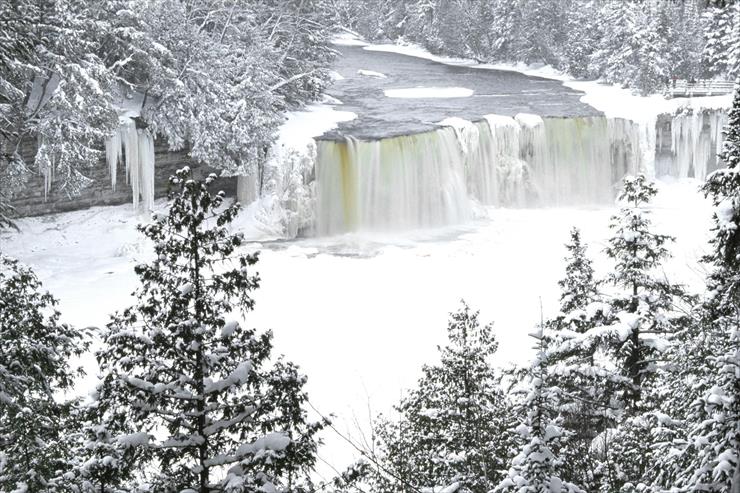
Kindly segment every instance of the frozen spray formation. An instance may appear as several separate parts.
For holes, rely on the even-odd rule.
[[[657,176],[671,176],[681,178],[689,177],[703,179],[710,173],[720,166],[717,156],[721,152],[723,141],[722,131],[727,122],[727,112],[720,110],[693,110],[689,109],[674,115],[663,115],[658,118],[657,125],[656,160],[655,170]]]
[[[130,118],[121,118],[119,126],[115,133],[105,142],[106,159],[110,174],[111,184],[114,191],[117,185],[118,166],[121,162],[125,168],[127,183],[131,184],[134,207],[138,209],[140,202],[142,210],[147,211],[151,209],[154,199],[154,176],[155,164],[154,141],[149,131],[145,129],[137,129],[134,120]]]
[[[320,235],[360,230],[387,230],[434,226],[461,222],[472,217],[475,203],[498,206],[556,206],[612,202],[619,179],[627,173],[651,167],[652,162],[646,162],[640,144],[642,136],[640,126],[627,120],[601,117],[550,118],[521,114],[513,118],[491,114],[479,123],[450,118],[441,122],[442,127],[435,131],[372,141],[360,141],[350,138],[343,141],[320,141],[316,166],[316,201],[315,232]]]

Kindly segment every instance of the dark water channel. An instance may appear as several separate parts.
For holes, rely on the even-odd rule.
[[[583,93],[566,87],[559,81],[525,75],[516,72],[476,68],[469,66],[451,65],[400,54],[366,50],[355,46],[336,46],[341,55],[336,62],[335,69],[344,79],[336,81],[328,91],[329,95],[343,102],[337,108],[358,114],[357,119],[340,124],[338,129],[325,135],[324,139],[334,139],[348,135],[367,140],[419,132],[436,128],[436,123],[448,117],[458,117],[473,121],[479,120],[486,114],[497,114],[511,116],[522,113],[559,117],[601,115],[594,108],[579,101]],[[473,90],[474,94],[469,97],[435,98],[392,98],[384,96],[384,91],[390,89],[406,89],[416,87],[460,87]],[[387,78],[378,78],[359,75],[357,70],[367,70],[382,73]]]

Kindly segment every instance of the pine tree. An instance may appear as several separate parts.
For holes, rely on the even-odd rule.
[[[154,244],[155,260],[135,267],[141,281],[136,304],[113,317],[105,337],[106,347],[97,354],[104,377],[98,397],[102,410],[120,412],[134,428],[133,433],[115,437],[119,447],[140,447],[154,459],[150,466],[138,464],[138,482],[147,481],[156,491],[229,492],[264,490],[300,491],[308,471],[314,464],[317,443],[314,436],[323,424],[308,422],[303,406],[308,398],[302,389],[306,380],[294,365],[279,359],[271,366],[272,335],[244,328],[227,318],[233,311],[244,315],[255,305],[250,292],[259,286],[259,278],[251,272],[258,256],[235,251],[242,243],[242,235],[230,234],[227,228],[239,209],[238,204],[224,206],[224,192],[212,195],[208,190],[216,175],[202,182],[192,179],[190,169],[184,168],[169,180],[174,189],[168,214],[155,215],[154,222],[139,228]]]
[[[376,481],[377,488],[383,490],[429,487],[442,488],[455,486],[459,492],[486,493],[500,481],[513,445],[512,437],[509,433],[510,408],[499,384],[499,379],[490,362],[498,347],[490,325],[480,326],[477,313],[464,306],[452,315],[448,325],[448,345],[439,349],[441,360],[438,365],[424,366],[422,378],[397,407],[400,418],[397,422],[382,421],[377,431],[382,451],[380,461],[384,468],[393,473],[391,477],[382,471]]]
[[[70,359],[81,355],[88,348],[88,339],[85,333],[59,322],[60,314],[56,309],[57,301],[48,293],[41,292],[41,283],[32,271],[9,257],[0,254],[0,488],[4,491],[18,491],[31,493],[51,491],[66,463],[68,452],[64,438],[64,429],[75,403],[60,401],[59,393],[71,388],[82,370],[71,366]]]
[[[612,234],[606,252],[615,262],[614,270],[606,279],[616,289],[610,301],[613,318],[610,324],[611,336],[607,349],[622,381],[617,396],[623,414],[617,415],[616,427],[604,431],[604,444],[599,471],[601,491],[630,490],[638,485],[651,483],[658,476],[653,468],[665,439],[678,433],[671,418],[666,415],[661,408],[665,388],[659,377],[666,374],[664,370],[670,339],[686,328],[690,320],[680,308],[690,300],[683,289],[658,276],[655,271],[670,254],[665,246],[673,238],[652,232],[646,206],[657,193],[657,188],[642,175],[624,178],[624,188],[619,197],[623,205],[618,214],[611,219]]]
[[[520,413],[526,417],[524,422],[516,428],[523,444],[520,452],[513,460],[507,476],[495,489],[496,492],[541,493],[581,492],[580,488],[570,483],[562,481],[559,476],[563,463],[558,454],[558,449],[564,434],[559,424],[557,405],[559,397],[551,384],[548,356],[545,339],[541,332],[532,335],[538,340],[537,354],[533,363],[528,370],[528,386],[526,395],[520,404]]]

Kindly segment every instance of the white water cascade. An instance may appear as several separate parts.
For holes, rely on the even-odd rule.
[[[409,229],[464,222],[473,215],[465,184],[464,156],[454,130],[447,127],[434,131],[373,141],[360,141],[350,138],[343,142],[319,141],[316,165],[317,197],[315,230],[318,234],[323,235],[359,230]]]
[[[116,189],[117,182],[118,164],[124,163],[127,183],[131,184],[134,207],[146,211],[150,210],[154,201],[155,158],[153,137],[147,129],[137,129],[134,120],[130,118],[122,118],[119,126],[115,133],[105,142],[107,164],[109,168],[112,188]]]
[[[569,205],[612,202],[620,179],[627,173],[651,167],[642,153],[640,127],[627,120],[601,117],[547,118],[521,114],[514,118],[494,115],[473,123],[458,119],[445,120],[439,130],[372,141],[361,141],[350,138],[343,141],[320,141],[316,163],[316,203],[315,233],[325,235],[353,231],[397,230],[460,223],[472,217],[475,203],[500,206]]]

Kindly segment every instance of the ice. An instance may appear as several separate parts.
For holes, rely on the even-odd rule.
[[[351,112],[334,110],[330,104],[314,104],[301,111],[289,112],[285,123],[279,128],[277,138],[269,150],[263,173],[261,190],[256,175],[238,177],[238,198],[245,207],[236,223],[247,226],[256,236],[296,236],[299,230],[309,225],[313,219],[313,192],[310,178],[314,171],[317,144],[314,138],[334,128],[341,122],[355,119],[356,115]]]
[[[388,77],[384,74],[376,71],[361,69],[357,70],[358,75],[363,76],[375,78],[385,79]]]
[[[127,182],[131,183],[134,209],[146,211],[151,210],[154,202],[155,157],[154,146],[154,139],[148,130],[136,128],[135,120],[123,116],[120,120],[118,130],[105,142],[107,164],[110,172],[111,186],[115,190],[117,183],[118,164],[123,160],[125,166]]]

